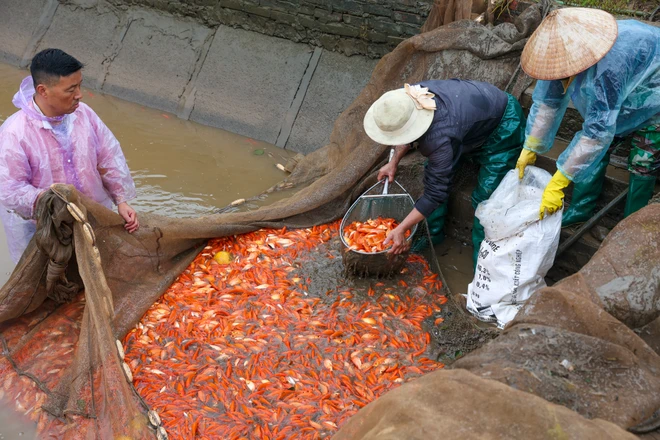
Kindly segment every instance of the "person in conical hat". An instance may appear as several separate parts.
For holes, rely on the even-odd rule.
[[[507,172],[513,169],[524,139],[524,120],[521,107],[515,98],[492,85],[481,82],[452,79],[427,81],[386,92],[368,110],[364,119],[364,130],[373,141],[383,145],[395,146],[395,154],[391,162],[381,168],[378,174],[378,180],[386,178],[393,181],[400,160],[416,141],[422,155],[428,158],[424,173],[424,192],[412,211],[397,228],[388,235],[387,242],[393,242],[390,253],[401,253],[407,249],[404,233],[426,217],[434,243],[439,243],[443,237],[444,218],[447,211],[447,200],[454,173],[464,158],[470,158],[480,165],[478,184],[472,195],[473,208],[489,197]],[[474,247],[474,262],[484,235],[483,228],[475,217],[472,235]]]
[[[528,41],[522,53],[521,66],[527,74],[538,80],[533,93],[533,103],[528,116],[524,148],[517,163],[521,179],[526,165],[534,163],[537,154],[546,153],[552,146],[560,124],[570,100],[584,118],[584,124],[557,161],[557,171],[545,190],[539,214],[541,218],[562,209],[565,188],[573,181],[574,185],[572,203],[563,214],[562,224],[566,226],[588,220],[593,212],[604,181],[613,139],[634,133],[632,150],[629,157],[630,184],[624,215],[629,215],[647,204],[652,195],[660,166],[660,29],[634,20],[615,20],[613,16],[601,10],[582,8],[565,8],[550,12]]]

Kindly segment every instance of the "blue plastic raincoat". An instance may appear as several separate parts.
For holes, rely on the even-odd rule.
[[[579,182],[586,179],[603,158],[615,135],[624,136],[640,128],[660,120],[660,29],[634,20],[618,21],[618,36],[614,45],[604,58],[593,66],[577,75],[565,94],[562,81],[538,81],[533,94],[533,102],[527,122],[525,148],[543,154],[551,148],[570,99],[585,120],[581,131],[577,133],[565,151],[558,157],[557,168],[572,181]]]

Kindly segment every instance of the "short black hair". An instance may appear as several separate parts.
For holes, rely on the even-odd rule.
[[[35,89],[40,84],[51,86],[57,83],[61,77],[66,77],[82,69],[85,66],[75,58],[59,49],[48,48],[35,55],[31,61],[30,70],[33,80]]]

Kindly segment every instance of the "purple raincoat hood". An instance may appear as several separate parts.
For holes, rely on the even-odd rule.
[[[62,121],[66,115],[55,117],[47,117],[38,112],[34,107],[33,102],[33,98],[35,91],[32,77],[28,75],[22,82],[18,91],[14,96],[12,102],[15,106],[26,113],[30,118],[42,121],[46,121],[52,123],[57,123]]]

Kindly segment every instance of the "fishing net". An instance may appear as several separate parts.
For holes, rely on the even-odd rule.
[[[532,439],[578,439],[633,440],[637,437],[604,420],[588,420],[565,407],[550,403],[536,396],[478,376],[464,370],[441,370],[426,375],[387,394],[362,410],[342,427],[333,439],[338,440],[394,440],[398,439],[425,440],[430,438],[455,439],[496,439],[509,438]]]
[[[376,180],[376,171],[383,162],[386,148],[375,144],[363,133],[361,121],[368,107],[385,91],[428,78],[461,78],[487,81],[517,96],[529,85],[529,78],[517,75],[519,59],[525,40],[541,20],[541,7],[530,7],[515,23],[489,28],[468,21],[455,23],[406,40],[377,64],[371,79],[351,106],[336,120],[329,144],[299,160],[286,180],[274,190],[293,187],[298,189],[292,197],[254,211],[230,212],[194,219],[173,219],[141,213],[139,231],[131,236],[124,231],[121,217],[64,185],[56,185],[38,201],[39,222],[37,233],[10,278],[0,292],[0,332],[3,351],[0,368],[4,393],[38,421],[40,433],[66,438],[149,438],[161,423],[134,390],[131,366],[124,362],[121,341],[204,248],[208,239],[244,234],[264,228],[306,228],[331,222],[342,216],[354,200]],[[421,186],[421,173],[411,172],[421,161],[410,160],[410,170],[402,169],[399,178],[410,192]],[[200,428],[191,421],[190,430]]]
[[[363,222],[380,217],[393,219],[398,223],[402,222],[414,206],[414,200],[396,180],[390,185],[386,195],[383,195],[384,184],[380,182],[361,195],[349,209],[343,218],[340,227],[340,235],[344,237],[349,226],[355,222]],[[358,274],[362,276],[389,276],[400,271],[406,261],[407,252],[395,256],[389,255],[386,251],[374,252],[355,251],[350,248],[350,243],[343,239],[345,247],[342,257],[347,273]],[[410,241],[414,240],[418,228],[416,224],[411,230],[412,237],[408,237]],[[418,239],[423,235],[417,234]]]
[[[421,29],[422,32],[427,32],[452,22],[471,18],[473,2],[472,0],[436,0],[432,6],[427,19]]]

